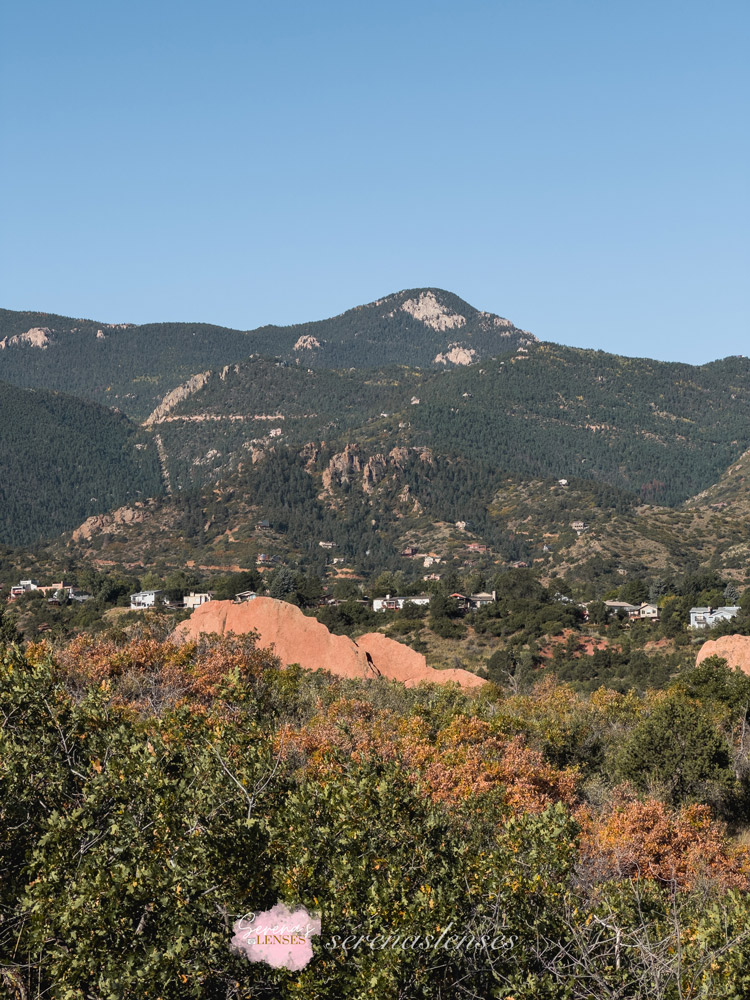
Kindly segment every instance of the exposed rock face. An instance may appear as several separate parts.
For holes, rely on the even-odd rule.
[[[315,442],[307,442],[297,455],[305,461],[305,467],[307,471],[312,471],[317,460],[320,450],[318,446]]]
[[[485,311],[480,311],[479,314],[482,319],[482,325],[484,329],[499,328],[508,329],[508,328],[512,329],[513,325],[510,320]]]
[[[208,371],[191,376],[186,382],[167,393],[159,404],[144,422],[144,426],[149,426],[161,422],[177,404],[202,388],[208,380],[211,373]]]
[[[102,533],[115,533],[131,524],[143,522],[146,516],[144,510],[135,509],[127,507],[122,507],[109,514],[92,515],[72,533],[72,542],[79,542],[91,539],[94,535]]]
[[[414,514],[421,514],[423,510],[422,506],[416,498],[412,496],[409,484],[405,484],[398,495],[398,499],[401,504],[410,506]]]
[[[454,313],[442,306],[432,292],[424,292],[416,299],[408,299],[401,305],[401,309],[435,330],[440,332],[450,329],[463,327],[466,323],[466,319],[462,314]]]
[[[202,633],[244,633],[258,631],[260,647],[272,647],[284,666],[295,662],[310,670],[324,669],[338,676],[363,679],[379,676],[400,681],[407,686],[414,686],[423,680],[438,683],[453,681],[465,687],[475,687],[485,683],[482,679],[464,670],[436,670],[428,666],[423,655],[378,633],[372,633],[362,637],[356,643],[347,637],[333,635],[322,623],[305,615],[295,606],[281,601],[260,597],[242,604],[225,601],[208,602],[195,610],[189,619],[179,625],[174,636],[186,639],[196,638]]]
[[[409,456],[408,448],[400,446],[395,446],[389,453],[388,457],[390,462],[398,469],[403,470],[407,463]]]
[[[455,343],[448,346],[448,350],[444,353],[438,353],[434,359],[435,363],[446,365],[449,363],[460,366],[464,366],[472,364],[478,356],[476,350]]]
[[[176,637],[197,638],[201,633],[216,632],[220,634],[231,632],[242,634],[257,630],[261,647],[274,647],[274,651],[284,665],[298,663],[306,669],[314,670],[322,668],[344,677],[361,678],[375,675],[370,667],[365,653],[348,637],[332,635],[322,623],[305,615],[294,605],[268,598],[259,597],[246,603],[236,604],[230,601],[211,601],[196,609],[189,619],[179,625],[175,631]]]
[[[436,683],[447,683],[452,681],[466,688],[477,687],[486,683],[481,678],[469,671],[458,669],[438,670],[427,665],[423,655],[403,644],[390,639],[381,633],[367,633],[356,640],[357,647],[368,654],[376,670],[381,676],[400,681],[407,687],[413,687],[421,681]]]
[[[726,660],[729,666],[733,668],[737,668],[750,675],[750,636],[732,635],[718,638],[714,640],[709,640],[704,643],[697,656],[696,665],[700,664],[705,659],[712,656],[718,656]]]
[[[311,335],[302,335],[295,343],[293,348],[295,351],[306,350],[312,350],[321,346],[320,341]]]
[[[329,489],[332,483],[337,483],[341,485],[348,485],[353,475],[362,471],[363,465],[358,446],[354,444],[347,444],[342,452],[336,454],[331,458],[327,467],[322,474],[322,481],[325,489]]]
[[[46,349],[50,342],[50,338],[52,331],[48,328],[31,328],[27,332],[4,338],[0,342],[0,350],[8,347],[25,345],[42,349]]]
[[[387,461],[384,455],[377,454],[369,458],[363,469],[363,476],[362,487],[364,492],[369,493],[373,491],[374,487],[384,476],[387,469]]]

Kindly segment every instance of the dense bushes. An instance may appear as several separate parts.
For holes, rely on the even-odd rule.
[[[405,689],[394,683],[349,681],[279,666],[249,638],[211,638],[179,646],[142,630],[81,639],[56,653],[48,646],[2,647],[0,672],[0,975],[7,989],[66,997],[311,997],[438,998],[462,990],[479,997],[572,998],[598,996],[739,997],[747,987],[750,864],[703,803],[714,798],[731,758],[734,784],[746,781],[742,742],[728,725],[742,710],[746,681],[719,665],[689,673],[665,695],[642,698],[603,690],[587,698],[549,682],[528,695],[502,698],[493,686],[468,695],[453,687]],[[279,900],[322,913],[323,931],[309,965],[297,973],[249,962],[229,949],[233,921]],[[376,934],[437,936],[448,927],[452,936],[486,935],[481,947],[341,949],[333,938]],[[647,744],[664,768],[685,772],[686,782],[653,799],[660,777],[645,792],[617,784],[632,765],[636,779],[651,765],[633,759]],[[687,741],[670,750],[659,743],[678,713]],[[493,949],[486,942],[495,938],[510,944]]]

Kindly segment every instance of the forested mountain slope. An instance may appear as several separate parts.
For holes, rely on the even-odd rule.
[[[740,515],[704,506],[673,508],[640,503],[637,497],[591,480],[575,478],[562,485],[554,479],[521,479],[498,474],[489,464],[437,456],[428,449],[397,448],[374,455],[354,444],[336,452],[331,446],[306,446],[298,450],[277,446],[213,487],[186,491],[86,522],[77,532],[55,543],[40,557],[54,565],[69,557],[101,567],[181,569],[187,565],[210,570],[251,569],[267,558],[269,567],[294,566],[318,576],[356,573],[358,579],[371,579],[382,571],[398,572],[421,589],[428,575],[476,572],[489,577],[519,561],[537,570],[544,580],[562,579],[591,588],[592,596],[620,586],[624,579],[641,576],[669,578],[707,566],[742,581],[750,554],[750,511]],[[573,528],[576,521],[585,523],[582,532]]]
[[[0,378],[19,386],[63,391],[108,406],[115,406],[137,419],[143,419],[167,392],[196,372],[240,360],[251,352],[246,333],[204,324],[184,324],[112,325],[48,314],[0,310],[0,368]]]
[[[201,323],[108,324],[45,313],[0,310],[0,378],[21,386],[60,390],[122,409],[135,418],[144,419],[168,392],[197,373],[235,363],[253,354],[274,356],[308,368],[362,368],[392,364],[451,367],[534,342],[535,338],[501,317],[474,309],[455,295],[438,289],[415,289],[398,293],[325,320],[287,327],[267,326],[247,332]]]
[[[465,459],[500,476],[570,478],[576,476],[603,482],[654,503],[676,505],[715,482],[750,444],[750,360],[733,357],[701,367],[632,358],[547,344],[531,344],[493,359],[444,371],[399,368],[342,372],[313,370],[279,361],[253,359],[209,376],[201,387],[154,421],[165,443],[173,478],[185,488],[221,477],[272,447],[324,441],[339,447],[355,442],[373,455],[397,447],[430,447],[436,455]]]
[[[41,538],[53,536],[78,524],[85,517],[161,491],[161,478],[154,440],[121,414],[67,395],[19,388],[0,381],[0,541],[10,544],[29,544]]]

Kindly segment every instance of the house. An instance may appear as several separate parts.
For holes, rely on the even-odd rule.
[[[152,608],[163,603],[162,595],[164,591],[158,590],[147,590],[130,595],[130,608],[135,610],[142,609]]]
[[[461,609],[466,610],[469,608],[469,597],[460,593],[456,592],[449,595],[450,598],[456,602]]]
[[[441,557],[434,554],[428,554],[424,556],[423,564],[424,568],[428,568],[435,564],[439,564],[441,561]]]
[[[57,599],[61,592],[66,600],[72,587],[69,585],[65,585],[62,579],[60,582],[51,585],[39,586],[36,589],[41,593],[45,595],[51,595],[51,597]]]
[[[488,547],[483,544],[474,542],[467,545],[467,550],[473,552],[481,553],[485,553],[488,551]]]
[[[571,523],[571,528],[579,534],[588,529],[588,525],[582,520],[576,520]]]
[[[10,587],[8,601],[14,601],[23,596],[25,593],[39,589],[38,581],[33,580],[21,580],[19,585],[14,585]]]
[[[183,597],[183,607],[187,608],[194,609],[212,600],[214,595],[213,592],[191,592]]]
[[[330,550],[335,547],[336,542],[328,541],[319,541],[319,547],[324,548],[322,549]]]
[[[256,530],[261,531],[265,531],[270,529],[271,525],[268,520],[263,519],[256,523]]]
[[[421,595],[398,597],[394,597],[389,594],[384,598],[377,598],[373,600],[372,607],[373,611],[401,610],[405,604],[409,602],[421,606],[427,606],[430,602],[430,595]]]
[[[634,605],[625,601],[608,600],[603,602],[609,611],[610,615],[615,614],[623,613],[629,617],[638,617],[640,606]]]
[[[430,573],[432,574],[427,574],[422,577],[426,581],[438,581],[441,579],[441,575],[437,573]]]
[[[704,628],[711,627],[721,621],[726,621],[736,617],[740,610],[740,606],[727,606],[714,608],[710,607],[694,607],[690,609],[690,628]]]
[[[482,592],[470,595],[468,599],[470,604],[474,608],[478,608],[496,602],[496,591],[490,592]]]
[[[640,606],[636,615],[632,616],[641,619],[658,621],[659,617],[659,610],[658,606],[652,603],[643,602]]]
[[[406,546],[400,553],[402,557],[412,558],[418,554],[418,549],[413,546]]]
[[[234,600],[235,603],[242,603],[250,601],[254,599],[258,596],[256,592],[252,591],[243,591],[245,592],[240,592],[235,595]]]
[[[256,558],[256,565],[270,565],[273,561],[274,557],[266,553],[260,553]]]
[[[569,483],[567,479],[563,478],[558,480],[558,483],[560,486],[567,487]]]
[[[80,603],[93,599],[93,595],[90,594],[75,587],[71,587],[68,595],[70,600]]]

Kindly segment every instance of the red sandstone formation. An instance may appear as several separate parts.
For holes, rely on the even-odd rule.
[[[750,674],[750,637],[739,635],[732,635],[718,638],[714,640],[709,640],[704,643],[697,656],[696,665],[700,663],[708,657],[716,655],[726,660],[729,666],[733,668],[738,667],[746,674]]]
[[[283,664],[298,663],[307,670],[325,669],[338,676],[356,678],[380,676],[401,681],[409,688],[423,680],[436,683],[456,682],[463,687],[477,687],[485,681],[468,671],[459,669],[437,670],[427,665],[423,655],[379,633],[371,633],[362,637],[356,643],[347,637],[334,635],[320,622],[303,614],[296,606],[280,601],[260,597],[241,604],[225,601],[208,602],[195,609],[191,617],[177,627],[174,635],[184,638],[196,638],[202,633],[246,633],[257,630],[261,647],[272,647]]]
[[[406,645],[393,640],[380,633],[369,633],[357,638],[356,645],[368,655],[376,672],[383,676],[403,682],[406,687],[412,687],[424,680],[434,683],[445,683],[453,681],[464,687],[474,687],[482,685],[484,681],[476,675],[464,669],[452,669],[438,670],[427,665],[424,656]]]

